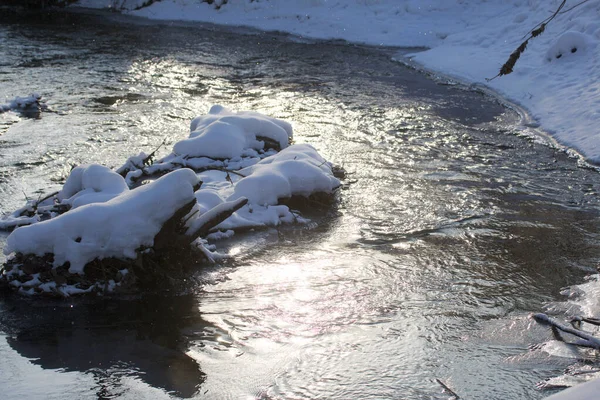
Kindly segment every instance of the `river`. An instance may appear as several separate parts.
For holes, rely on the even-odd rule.
[[[133,298],[31,299],[10,295],[0,298],[0,384],[3,398],[59,398],[356,399],[447,399],[437,378],[465,399],[541,399],[552,392],[537,389],[535,384],[560,373],[574,362],[535,349],[551,335],[528,316],[561,299],[560,290],[595,272],[600,254],[599,174],[522,125],[520,116],[494,98],[442,80],[434,80],[391,59],[398,49],[365,47],[333,42],[310,42],[289,36],[195,24],[160,23],[112,15],[59,13],[23,15],[4,13],[0,19],[0,101],[39,92],[50,107],[36,119],[12,113],[0,114],[0,205],[5,213],[22,206],[25,200],[58,189],[74,165],[94,162],[118,168],[129,156],[186,138],[191,119],[219,103],[235,110],[255,110],[293,123],[296,143],[312,143],[324,157],[345,169],[347,175],[334,208],[311,212],[312,223],[246,233],[217,246],[231,258],[194,273],[185,292],[149,294]],[[7,233],[1,234],[0,247],[4,247]]]

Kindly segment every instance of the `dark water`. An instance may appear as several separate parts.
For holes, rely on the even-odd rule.
[[[3,398],[93,398],[326,399],[446,399],[436,378],[448,384],[464,399],[540,399],[550,393],[537,390],[536,383],[559,373],[573,361],[529,350],[549,338],[548,331],[533,324],[527,315],[560,298],[560,289],[595,271],[600,253],[599,175],[537,139],[519,124],[519,116],[484,95],[435,82],[390,60],[391,51],[329,43],[307,44],[286,37],[188,25],[167,25],[129,20],[108,22],[100,17],[60,14],[20,17],[0,15],[0,102],[38,91],[51,109],[36,120],[12,113],[0,114],[0,205],[5,212],[23,205],[25,195],[31,198],[57,189],[73,165],[95,162],[118,167],[128,156],[156,148],[166,137],[171,143],[187,136],[189,121],[217,102],[236,110],[254,110],[293,122],[296,142],[310,142],[327,158],[346,169],[348,176],[334,210],[315,213],[312,224],[249,233],[219,246],[232,257],[190,277],[189,291],[120,299],[31,300],[6,295],[0,302],[0,384]]]

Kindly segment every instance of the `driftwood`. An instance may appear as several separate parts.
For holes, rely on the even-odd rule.
[[[581,322],[588,322],[596,325],[600,325],[600,321],[592,318],[577,318],[572,321],[572,327],[561,323],[543,313],[539,313],[532,316],[538,323],[545,325],[550,326],[556,339],[566,343],[589,348],[600,349],[600,339],[585,331],[581,330]],[[566,341],[562,336],[560,332],[566,333],[578,337],[579,339],[572,342]]]

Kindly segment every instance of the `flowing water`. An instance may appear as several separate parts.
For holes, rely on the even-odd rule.
[[[190,120],[218,103],[236,110],[254,110],[293,122],[296,142],[308,142],[348,174],[334,209],[311,212],[312,223],[247,233],[217,245],[232,258],[197,272],[186,294],[166,293],[114,299],[93,298],[53,301],[5,296],[0,300],[0,384],[3,398],[149,398],[192,397],[212,399],[447,399],[436,379],[441,379],[464,399],[541,399],[551,392],[538,390],[535,384],[559,373],[573,362],[534,349],[551,336],[527,317],[560,298],[560,289],[595,271],[600,255],[599,174],[550,146],[520,124],[520,116],[488,96],[431,79],[391,60],[392,49],[376,49],[337,43],[305,43],[293,37],[196,25],[166,24],[108,16],[57,14],[16,16],[5,12],[0,20],[0,101],[37,92],[45,97],[50,110],[33,119],[10,112],[0,115],[0,206],[6,212],[59,187],[73,165],[94,162],[116,167],[130,156],[186,137]]]

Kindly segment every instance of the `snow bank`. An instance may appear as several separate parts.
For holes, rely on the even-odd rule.
[[[172,172],[151,183],[130,191],[125,191],[108,202],[83,205],[55,218],[32,225],[18,228],[8,237],[4,253],[8,255],[14,252],[42,256],[49,253],[54,254],[54,267],[70,262],[69,272],[81,274],[86,263],[93,260],[111,257],[132,259],[136,257],[136,251],[143,246],[152,247],[154,238],[164,223],[172,216],[174,212],[194,198],[194,187],[199,181],[195,173],[187,168]]]
[[[600,37],[600,25],[598,21],[600,2],[594,1],[584,4],[565,14],[559,14],[555,20],[551,21],[542,35],[531,40],[516,65],[512,74],[487,82],[484,78],[490,78],[496,75],[500,67],[523,40],[523,36],[537,24],[549,16],[558,6],[561,1],[533,2],[508,1],[489,4],[485,8],[497,8],[497,14],[489,19],[493,24],[479,19],[475,13],[475,25],[469,29],[449,35],[446,40],[428,51],[413,54],[413,59],[426,67],[475,83],[487,85],[513,101],[525,107],[547,132],[560,143],[577,151],[591,162],[600,163],[600,133],[597,126],[600,121],[600,91],[597,83],[600,76],[600,51],[598,44]],[[565,10],[578,2],[567,1]]]

